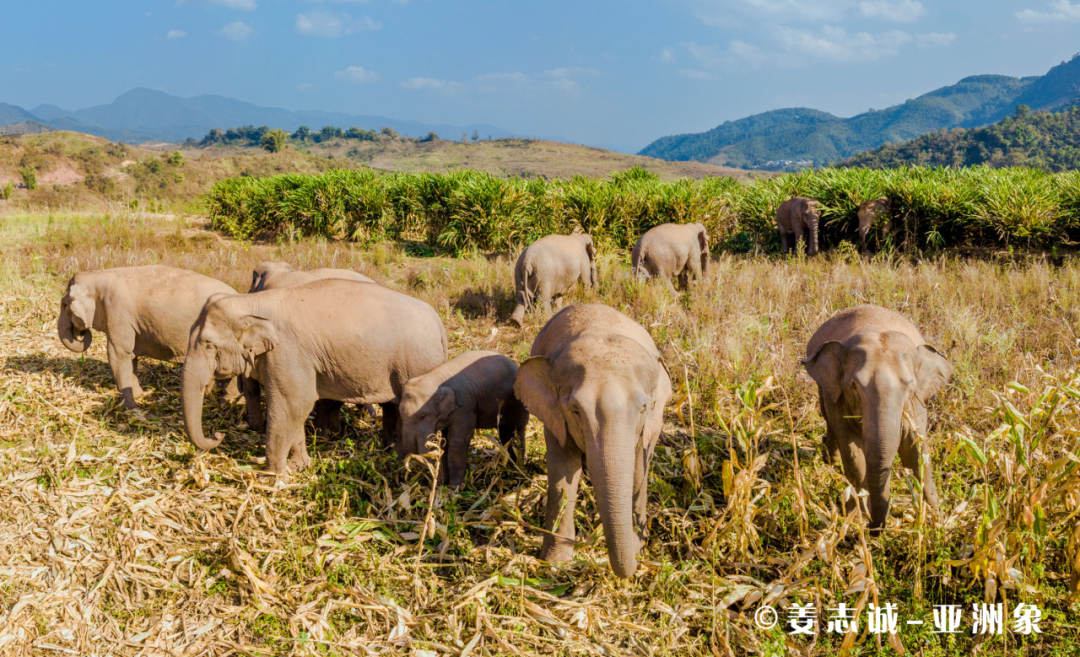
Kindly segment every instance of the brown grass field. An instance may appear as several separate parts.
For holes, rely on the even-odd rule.
[[[432,487],[432,474],[420,458],[405,463],[379,449],[378,421],[352,411],[342,437],[309,445],[314,467],[278,478],[262,471],[262,437],[243,425],[243,408],[207,400],[206,422],[226,437],[219,449],[201,454],[186,441],[180,414],[178,365],[146,361],[139,376],[148,394],[138,411],[124,410],[108,369],[102,334],[82,356],[64,350],[55,333],[56,313],[65,283],[77,270],[159,263],[197,270],[245,291],[256,262],[283,258],[298,267],[350,267],[435,306],[447,327],[452,355],[474,348],[493,349],[522,360],[546,318],[531,314],[521,330],[506,324],[513,302],[512,258],[501,256],[455,259],[412,256],[409,245],[356,245],[315,240],[273,245],[236,243],[202,230],[198,218],[128,213],[29,213],[10,210],[0,218],[0,654],[9,655],[809,655],[1075,655],[1080,653],[1077,594],[1080,577],[1080,373],[1080,261],[1055,266],[1040,258],[907,260],[834,253],[812,259],[720,256],[705,281],[683,295],[629,277],[627,253],[602,253],[598,292],[579,291],[572,300],[608,303],[641,322],[651,332],[673,376],[676,391],[649,481],[650,539],[635,577],[626,582],[611,575],[589,485],[582,486],[576,560],[559,566],[538,561],[546,484],[541,426],[532,420],[525,468],[514,468],[487,437],[475,441],[470,473],[459,491]],[[885,533],[873,537],[837,511],[847,482],[818,455],[824,428],[812,383],[798,364],[810,334],[832,313],[858,303],[876,303],[905,312],[956,367],[952,383],[930,403],[930,435],[942,501],[940,517],[922,505],[908,473],[895,469],[892,517]],[[972,635],[972,603],[1004,602],[1007,630],[999,636]],[[892,638],[866,633],[868,604],[897,603],[900,629]],[[819,620],[814,636],[789,636],[784,608],[815,603]],[[1041,634],[1027,637],[1012,632],[1012,608],[1020,601],[1042,608]],[[862,613],[856,634],[826,633],[827,609],[842,602]],[[934,634],[931,609],[940,603],[964,606],[959,635]],[[780,625],[768,631],[754,626],[754,611],[765,603],[780,610]]]

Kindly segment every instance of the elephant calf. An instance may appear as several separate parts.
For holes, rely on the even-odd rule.
[[[455,487],[463,483],[468,460],[468,452],[476,429],[498,429],[500,441],[509,446],[511,454],[517,461],[524,457],[525,431],[530,414],[514,394],[514,384],[518,366],[511,359],[492,351],[469,351],[406,383],[403,387],[399,409],[401,417],[403,438],[406,449],[416,454],[426,453],[425,442],[433,433],[442,432],[446,439],[440,472],[440,482]],[[516,437],[521,451],[517,453],[513,442]]]
[[[795,251],[798,241],[805,236],[807,245],[807,255],[817,255],[819,248],[819,237],[820,211],[818,200],[802,197],[795,197],[782,203],[776,212],[776,221],[782,248],[785,253]]]
[[[244,393],[250,405],[258,405],[260,387],[266,387],[267,469],[282,473],[287,463],[298,470],[309,465],[304,432],[304,422],[318,399],[359,404],[380,403],[383,410],[383,439],[386,444],[396,443],[399,454],[405,454],[399,431],[397,406],[405,381],[430,371],[447,359],[447,335],[437,312],[427,303],[381,286],[328,278],[299,286],[250,294],[212,298],[191,330],[188,356],[183,369],[181,390],[184,423],[191,441],[204,451],[216,447],[221,440],[205,439],[202,428],[202,401],[205,384],[210,379],[245,375]]]
[[[208,300],[215,294],[236,294],[235,290],[221,281],[190,271],[158,265],[78,272],[71,278],[61,301],[57,332],[65,347],[77,353],[83,353],[92,343],[91,329],[106,333],[108,361],[125,406],[131,410],[137,407],[136,399],[144,394],[136,375],[137,359],[142,356],[170,362],[183,362],[187,351],[190,330]],[[233,397],[240,395],[231,381],[226,395]]]
[[[371,278],[348,269],[320,268],[311,270],[297,271],[288,263],[279,261],[267,261],[261,263],[253,270],[252,283],[249,289],[249,293],[295,286],[323,279],[340,279],[360,282],[375,283]]]
[[[888,220],[890,205],[889,199],[885,197],[880,197],[875,199],[862,202],[858,208],[858,233],[860,241],[860,247],[863,252],[867,252],[867,239],[869,231],[872,226],[879,217],[884,217]]]
[[[618,577],[629,578],[636,570],[638,552],[645,536],[648,475],[651,459],[662,429],[664,408],[672,393],[670,379],[653,340],[643,327],[617,310],[601,304],[569,306],[557,314],[542,328],[533,344],[530,357],[518,370],[514,390],[528,410],[543,422],[547,451],[548,493],[541,559],[560,562],[572,557],[575,537],[574,514],[583,463],[587,465],[604,531],[611,568]]]
[[[637,276],[662,278],[671,287],[670,277],[677,276],[682,288],[688,289],[690,276],[696,281],[701,279],[707,270],[709,255],[709,239],[705,226],[699,223],[685,224],[666,223],[652,228],[639,238],[632,250],[632,270]]]
[[[579,281],[591,288],[597,288],[598,281],[593,240],[588,234],[552,235],[541,238],[524,249],[516,263],[515,272],[516,305],[510,320],[520,326],[529,307],[538,300],[547,312],[551,298],[557,298],[560,306],[564,294],[568,293]]]
[[[844,474],[855,490],[868,492],[871,529],[884,528],[888,516],[892,467],[898,451],[904,467],[911,469],[921,483],[925,499],[936,510],[938,502],[927,442],[923,441],[920,459],[919,436],[925,437],[927,426],[927,401],[949,381],[953,370],[951,364],[926,343],[918,329],[902,315],[892,310],[872,305],[861,305],[840,312],[825,322],[810,339],[803,364],[813,380],[818,384],[820,407],[826,421],[825,454],[828,463],[842,461]],[[853,497],[846,505],[848,513],[854,510],[856,501]]]

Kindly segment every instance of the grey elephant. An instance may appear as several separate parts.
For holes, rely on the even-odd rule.
[[[399,406],[403,439],[407,450],[417,455],[426,452],[425,444],[429,436],[441,431],[446,439],[440,471],[440,482],[454,487],[462,485],[467,467],[469,449],[476,429],[498,429],[500,441],[517,461],[524,457],[525,434],[529,413],[513,392],[518,365],[504,355],[489,351],[469,351],[442,364],[425,374],[409,380],[403,387]]]
[[[560,307],[564,295],[580,282],[593,289],[598,286],[595,250],[591,236],[582,232],[570,235],[549,235],[534,242],[523,250],[515,265],[516,306],[509,320],[521,326],[527,309],[538,301],[547,313],[551,299],[555,298]]]
[[[671,287],[670,277],[678,277],[681,287],[687,290],[691,276],[696,281],[701,280],[707,271],[709,256],[709,238],[705,226],[699,223],[683,224],[666,223],[652,228],[639,238],[632,249],[631,259],[633,274],[644,277],[654,277],[662,279]]]
[[[329,278],[299,286],[244,295],[219,296],[210,300],[191,330],[187,359],[183,368],[181,389],[183,417],[188,436],[199,449],[208,450],[220,445],[220,439],[205,439],[202,428],[202,402],[205,383],[215,377],[246,376],[244,391],[250,405],[257,405],[260,386],[266,388],[266,466],[272,472],[304,468],[310,463],[305,444],[304,423],[317,400],[324,399],[358,404],[379,403],[383,410],[383,444],[396,444],[399,454],[406,453],[400,438],[397,406],[404,383],[446,361],[448,336],[438,315],[429,304],[378,285]],[[248,379],[260,384],[248,386]]]
[[[844,474],[855,491],[867,491],[871,529],[884,528],[888,513],[893,462],[898,452],[904,467],[912,469],[921,483],[926,502],[936,510],[938,498],[926,440],[927,418],[926,402],[950,381],[953,369],[950,363],[925,341],[917,328],[902,315],[892,310],[872,305],[861,305],[840,312],[825,322],[810,339],[803,364],[813,380],[818,384],[820,407],[826,421],[825,456],[829,463],[842,462]],[[853,511],[856,501],[852,499],[847,502],[847,512]]]
[[[61,301],[57,327],[60,340],[67,349],[77,353],[83,353],[92,343],[91,329],[106,333],[108,362],[126,408],[134,409],[143,391],[136,374],[138,358],[145,357],[172,362],[183,362],[187,351],[190,330],[209,298],[216,294],[236,294],[235,290],[221,281],[190,271],[160,265],[81,271],[71,278]],[[230,381],[225,394],[231,399],[239,396],[235,381]]]
[[[309,270],[295,270],[289,263],[280,261],[266,261],[261,263],[253,270],[252,283],[248,291],[249,293],[295,286],[322,279],[342,279],[360,282],[375,283],[372,279],[351,270],[330,268],[320,268]]]
[[[879,218],[884,217],[887,222],[891,205],[889,199],[885,197],[880,197],[875,199],[862,202],[859,206],[857,211],[858,219],[858,232],[860,243],[860,247],[863,252],[867,252],[867,239],[869,231],[872,226]]]
[[[776,214],[776,221],[782,248],[785,253],[795,251],[798,241],[805,236],[808,255],[816,255],[819,250],[819,238],[820,208],[817,200],[803,197],[795,197],[783,202],[779,207]]]
[[[572,557],[575,540],[574,513],[583,463],[587,466],[606,540],[610,566],[618,577],[629,578],[637,568],[637,555],[645,537],[648,475],[652,456],[662,430],[664,408],[672,394],[670,378],[653,341],[645,328],[615,309],[599,304],[569,306],[554,316],[539,333],[531,349],[531,357],[519,367],[514,390],[529,411],[543,422],[547,452],[548,492],[541,558],[555,563]]]

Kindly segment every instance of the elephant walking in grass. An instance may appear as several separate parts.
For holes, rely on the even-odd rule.
[[[787,253],[795,251],[799,240],[805,236],[807,246],[806,251],[807,255],[816,255],[819,250],[819,238],[820,208],[817,200],[803,197],[795,197],[782,203],[776,212],[776,222],[783,252]]]
[[[580,282],[593,289],[599,285],[595,260],[596,254],[592,239],[588,234],[579,233],[571,235],[549,235],[538,240],[524,249],[515,264],[516,305],[510,318],[512,322],[520,326],[524,320],[525,312],[538,301],[546,313],[553,297],[561,307],[563,297]]]
[[[266,466],[272,472],[283,472],[287,464],[300,470],[310,463],[305,444],[304,423],[317,400],[382,405],[384,446],[396,445],[399,454],[406,454],[400,433],[397,405],[405,382],[440,365],[447,357],[447,335],[439,316],[429,304],[378,285],[329,278],[294,287],[251,294],[215,297],[208,303],[192,329],[181,385],[184,423],[191,442],[205,451],[220,445],[220,439],[205,439],[202,426],[203,389],[209,379],[243,375],[256,383],[243,389],[250,407],[258,407],[259,387],[266,387]]]
[[[320,268],[309,270],[295,270],[289,263],[280,261],[266,261],[261,263],[253,270],[252,283],[248,292],[250,293],[299,285],[322,279],[340,279],[361,282],[374,283],[373,279],[348,269]]]
[[[856,492],[867,491],[871,529],[884,528],[888,516],[892,467],[898,452],[903,466],[913,471],[922,488],[926,502],[936,510],[939,504],[926,438],[928,400],[943,388],[950,379],[953,369],[950,363],[928,344],[913,323],[895,311],[872,305],[861,305],[840,312],[825,322],[810,339],[803,364],[811,378],[818,384],[820,407],[826,421],[825,457],[830,464],[842,462],[844,474]],[[857,501],[853,497],[846,502],[846,511],[853,511]]]
[[[108,362],[125,407],[133,410],[143,392],[136,374],[138,357],[144,357],[173,362],[183,362],[187,353],[190,330],[209,299],[216,294],[236,294],[235,290],[221,281],[190,271],[158,265],[78,272],[71,278],[61,301],[57,327],[60,340],[67,349],[77,353],[83,353],[92,343],[91,329],[106,333]],[[230,380],[225,392],[227,398],[234,399],[240,395],[235,380]]]
[[[688,289],[691,276],[696,281],[700,281],[707,272],[709,257],[709,240],[707,231],[704,225],[699,223],[685,224],[666,223],[652,228],[639,238],[633,247],[631,256],[633,273],[638,276],[659,278],[664,280],[672,289],[671,277],[678,277],[682,289]]]
[[[651,459],[662,429],[664,408],[672,393],[670,378],[651,337],[641,325],[615,309],[599,304],[569,306],[551,318],[534,340],[529,359],[519,367],[514,390],[529,411],[543,421],[547,455],[548,485],[545,525],[541,558],[553,562],[571,559],[575,542],[575,505],[584,463],[593,485],[612,570],[619,577],[628,578],[636,571],[638,554],[645,538],[647,514],[647,483]]]

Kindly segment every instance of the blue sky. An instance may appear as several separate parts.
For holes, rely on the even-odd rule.
[[[4,43],[0,60],[0,100],[28,108],[48,102],[70,109],[105,103],[140,85],[178,95],[219,94],[269,106],[373,114],[434,123],[491,123],[513,131],[635,151],[661,135],[706,130],[726,120],[781,107],[807,106],[846,116],[891,105],[973,74],[1038,75],[1080,50],[1080,4],[1064,0],[954,0],[631,0],[523,2],[519,0],[159,0],[134,1],[37,0],[6,3]]]

